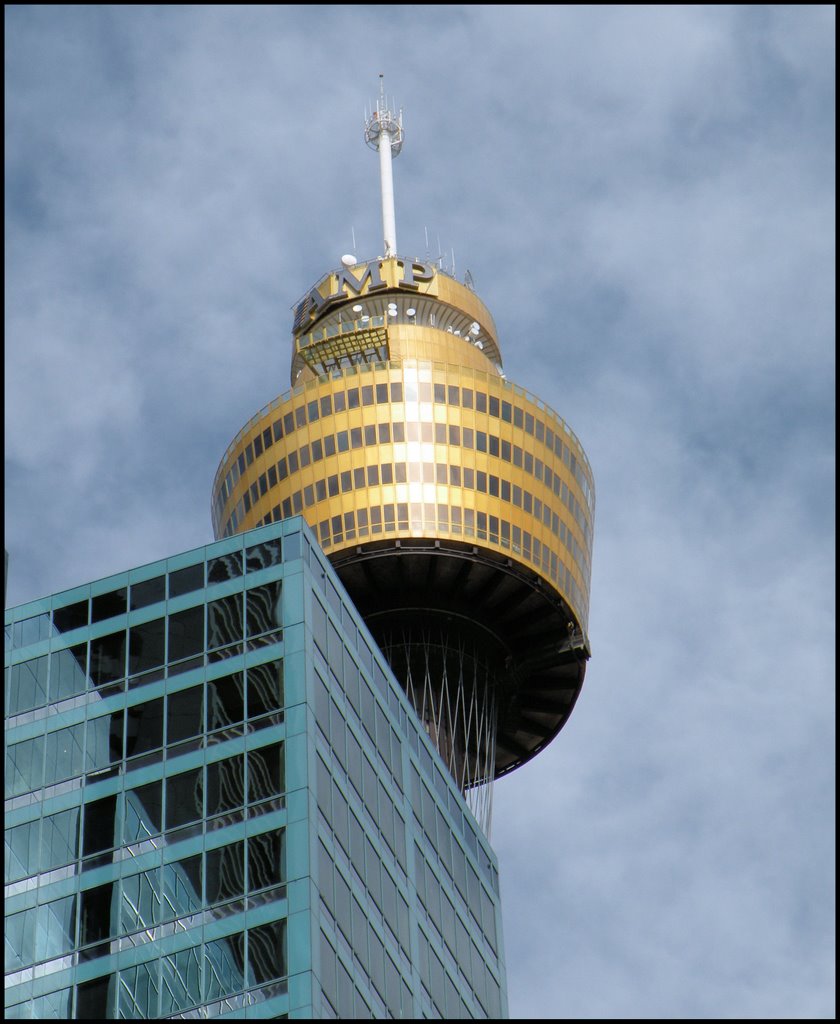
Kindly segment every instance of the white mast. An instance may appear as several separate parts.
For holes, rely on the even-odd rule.
[[[401,150],[403,141],[402,118],[402,109],[397,116],[392,113],[387,104],[384,92],[384,76],[380,74],[380,95],[377,101],[376,110],[366,122],[365,129],[365,140],[371,148],[378,150],[379,154],[384,247],[385,258],[397,255],[396,240],[394,195],[392,165],[392,158],[397,156]]]

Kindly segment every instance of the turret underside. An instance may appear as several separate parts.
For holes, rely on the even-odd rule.
[[[406,671],[411,670],[415,692],[418,678],[417,659],[425,656],[430,665],[444,666],[440,655],[431,652],[440,645],[465,658],[464,692],[449,695],[455,734],[452,743],[467,735],[485,745],[450,752],[450,769],[463,789],[511,771],[535,755],[556,735],[570,714],[582,686],[589,650],[575,615],[559,595],[520,565],[477,546],[449,541],[402,540],[364,545],[331,557],[338,574],[411,697]],[[476,728],[470,732],[461,717],[479,713],[492,702],[496,727],[486,732]],[[471,691],[477,678],[492,691],[492,700],[474,697]],[[413,700],[420,716],[428,719],[428,698],[422,714],[417,695]],[[433,721],[426,728],[443,728]]]

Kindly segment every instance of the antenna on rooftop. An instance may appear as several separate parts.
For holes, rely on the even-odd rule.
[[[384,245],[384,254],[386,258],[396,255],[395,215],[392,164],[392,158],[397,156],[401,150],[403,141],[402,109],[397,116],[388,107],[384,91],[384,75],[380,74],[380,94],[376,105],[376,109],[366,121],[364,137],[368,145],[379,152]]]

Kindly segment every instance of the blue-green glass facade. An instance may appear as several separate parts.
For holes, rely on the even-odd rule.
[[[6,771],[5,816],[6,1016],[11,1018],[398,1017],[504,1017],[507,1009],[496,860],[378,649],[305,524],[297,517],[10,610],[5,619]]]

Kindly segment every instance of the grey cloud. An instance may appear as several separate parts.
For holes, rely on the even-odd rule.
[[[255,410],[288,388],[290,305],[349,247],[352,227],[362,256],[379,252],[377,162],[361,141],[362,108],[376,93],[378,71],[406,110],[406,148],[395,165],[398,240],[406,252],[454,248],[459,273],[469,267],[500,331],[508,376],[554,406],[581,438],[596,472],[597,503],[590,629],[594,656],[573,718],[547,751],[496,786],[494,844],[499,849],[511,1012],[514,1017],[833,1017],[833,531],[833,12],[821,7],[399,7],[371,10],[283,7],[6,8],[7,182],[6,517],[10,603],[20,602],[208,542],[211,477],[230,439]]]

